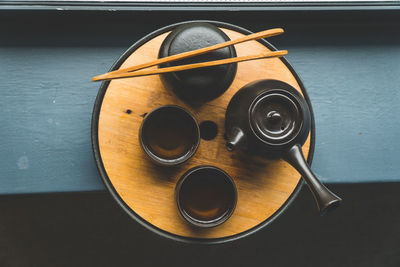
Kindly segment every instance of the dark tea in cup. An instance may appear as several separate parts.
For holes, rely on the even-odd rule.
[[[237,199],[237,193],[235,185],[233,181],[227,173],[217,167],[209,166],[200,166],[191,169],[184,174],[177,183],[176,190],[176,199],[178,208],[184,219],[193,225],[200,227],[211,227],[219,225],[226,221],[232,214],[235,208]]]
[[[148,156],[156,163],[160,165],[176,165],[182,163],[192,157],[196,151],[199,144],[199,128],[197,123],[193,116],[186,110],[178,106],[169,105],[157,108],[148,114],[145,118],[140,129],[140,142],[143,149]]]

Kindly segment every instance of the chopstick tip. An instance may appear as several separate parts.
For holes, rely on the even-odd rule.
[[[104,80],[104,74],[103,74],[101,75],[100,75],[92,77],[92,82],[95,82]]]

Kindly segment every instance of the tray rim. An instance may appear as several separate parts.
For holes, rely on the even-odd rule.
[[[100,152],[98,137],[98,122],[104,96],[108,88],[110,81],[104,81],[100,86],[93,108],[91,126],[91,140],[93,153],[97,169],[104,184],[107,189],[111,194],[113,198],[128,215],[141,225],[152,232],[172,240],[186,243],[203,244],[218,244],[236,240],[250,235],[262,229],[266,226],[271,223],[277,218],[289,207],[300,191],[304,183],[301,177],[294,190],[278,210],[265,220],[259,224],[243,232],[229,236],[214,238],[201,238],[187,237],[171,233],[156,226],[141,217],[122,200],[109,178],[103,164]],[[118,69],[129,56],[146,42],[180,25],[193,22],[207,22],[223,28],[233,30],[247,35],[253,32],[239,26],[224,22],[208,20],[192,20],[177,23],[166,26],[152,32],[140,39],[127,49],[114,63],[109,71]],[[313,158],[315,143],[315,123],[313,110],[310,99],[303,83],[299,76],[292,66],[284,57],[279,58],[291,72],[298,83],[305,99],[310,108],[311,116],[310,145],[307,161],[310,166]],[[261,39],[257,41],[273,51],[278,51],[274,46],[264,39]]]

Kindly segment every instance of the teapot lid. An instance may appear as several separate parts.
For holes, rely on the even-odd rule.
[[[251,129],[260,140],[271,145],[283,145],[288,143],[298,136],[303,124],[303,112],[300,104],[296,97],[286,90],[278,89],[272,89],[258,96],[252,103],[249,110],[249,117]]]

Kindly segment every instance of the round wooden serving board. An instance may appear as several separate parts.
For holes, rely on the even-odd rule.
[[[281,59],[273,58],[241,63],[239,63],[235,80],[225,94],[214,100],[198,106],[188,105],[162,86],[159,75],[115,80],[103,84],[103,92],[99,93],[98,106],[94,131],[96,131],[94,143],[98,142],[98,163],[106,183],[120,203],[135,217],[144,224],[165,233],[170,233],[176,236],[207,239],[233,236],[247,231],[267,221],[283,206],[287,205],[287,201],[298,185],[301,177],[290,165],[281,160],[272,161],[250,156],[241,152],[228,152],[225,146],[224,136],[224,118],[227,105],[234,94],[244,85],[257,79],[279,79],[291,85],[303,93],[300,87],[298,78]],[[211,141],[201,140],[198,151],[192,159],[178,167],[168,168],[155,166],[146,157],[140,146],[138,139],[139,128],[145,114],[158,107],[167,104],[174,104],[184,107],[192,113],[199,123],[206,120],[214,121],[218,126],[218,136]],[[175,200],[174,191],[177,180],[187,169],[201,165],[213,165],[225,170],[233,179],[237,187],[238,199],[236,208],[230,219],[221,225],[210,229],[197,229],[189,225],[179,214]],[[152,37],[127,56],[119,68],[124,68],[156,59],[162,42],[170,31]],[[236,45],[237,56],[257,54],[270,50],[258,40]],[[232,40],[244,35],[233,30],[220,27]],[[310,147],[310,136],[303,147],[304,154],[307,159]]]

